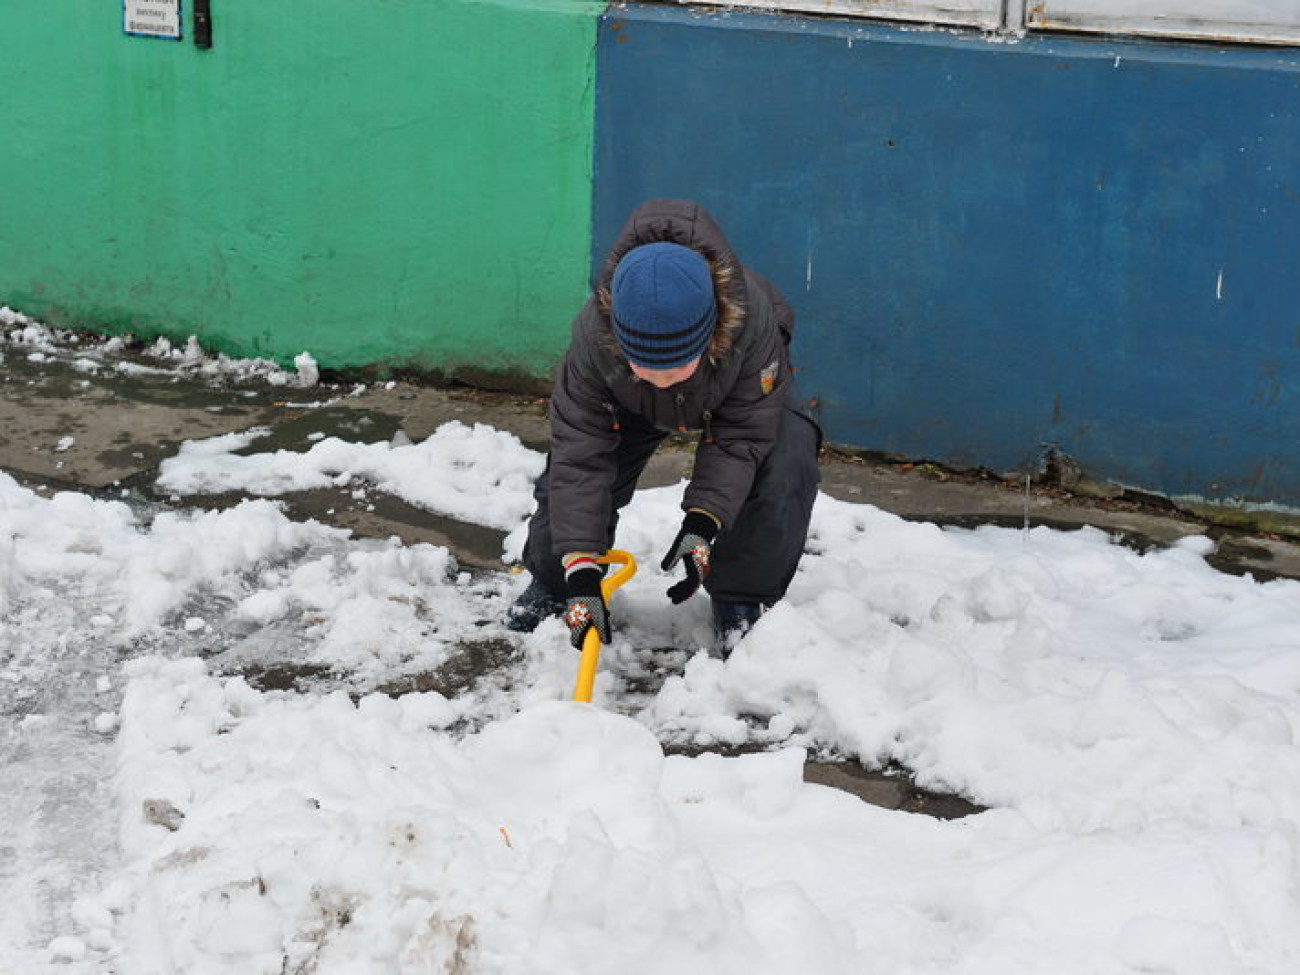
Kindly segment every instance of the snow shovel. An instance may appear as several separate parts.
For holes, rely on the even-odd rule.
[[[590,702],[601,646],[600,635],[593,626],[587,632],[584,638],[573,699],[580,702]],[[631,554],[618,550],[610,550],[595,560],[600,564],[616,565],[621,567],[601,582],[601,591],[607,605],[613,592],[629,580],[637,570],[636,562]]]

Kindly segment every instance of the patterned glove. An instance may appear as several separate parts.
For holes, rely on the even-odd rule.
[[[570,643],[576,649],[581,650],[587,631],[594,628],[598,634],[602,643],[609,644],[611,640],[611,628],[608,608],[601,592],[602,571],[591,558],[576,560],[566,572],[567,599],[564,620],[570,632]]]
[[[710,571],[711,545],[719,529],[719,524],[713,517],[700,509],[690,509],[685,516],[680,530],[660,566],[665,571],[671,571],[679,561],[683,562],[687,577],[670,587],[667,593],[673,603],[678,604],[689,598],[698,590]]]

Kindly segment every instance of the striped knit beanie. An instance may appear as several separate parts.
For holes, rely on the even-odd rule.
[[[631,250],[621,259],[614,272],[611,284],[613,329],[620,348],[632,364],[649,369],[672,369],[683,365],[701,356],[709,344],[717,318],[717,311],[710,268],[705,258],[693,249],[672,243],[660,242],[640,246]]]

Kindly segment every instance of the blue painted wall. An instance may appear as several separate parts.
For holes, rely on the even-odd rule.
[[[1011,43],[940,31],[913,31],[836,21],[633,5],[610,10],[600,26],[597,70],[594,259],[598,262],[629,209],[649,195],[697,198],[718,216],[742,258],[779,283],[801,316],[796,349],[805,394],[818,399],[832,441],[955,464],[1027,470],[1052,443],[1095,474],[1170,495],[1300,503],[1300,57],[1295,52],[1182,44],[1033,38]]]

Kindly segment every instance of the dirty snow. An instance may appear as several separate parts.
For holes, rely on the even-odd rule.
[[[1300,970],[1300,583],[1224,576],[1206,564],[1207,538],[1140,554],[1095,531],[948,529],[903,521],[869,506],[819,498],[807,554],[787,600],[764,618],[725,664],[700,651],[710,638],[703,599],[671,609],[657,560],[676,526],[682,486],[640,492],[623,517],[617,544],[638,556],[642,570],[615,599],[616,627],[590,706],[567,703],[576,664],[558,620],[521,639],[497,623],[523,576],[463,573],[443,548],[354,539],[340,530],[290,520],[269,496],[215,513],[66,494],[44,499],[0,474],[0,711],[4,716],[0,789],[0,971],[195,975],[309,973],[860,973],[1289,973]],[[312,478],[356,477],[446,514],[513,529],[505,549],[517,555],[537,456],[501,431],[451,424],[418,445],[319,443],[304,453],[236,456],[236,439],[191,444],[163,469],[167,490],[183,494],[206,485],[267,495]],[[991,809],[954,822],[883,810],[800,779],[808,749],[907,765],[922,784],[964,794]],[[469,646],[504,648],[503,678],[457,695],[424,689],[393,698],[376,687],[436,669]],[[330,676],[308,693],[259,689],[240,669],[261,660],[311,666]],[[763,743],[770,751],[738,757],[664,755],[663,741],[701,746]],[[636,692],[650,659],[671,662],[661,687]]]

